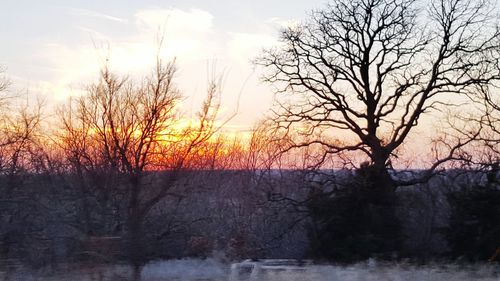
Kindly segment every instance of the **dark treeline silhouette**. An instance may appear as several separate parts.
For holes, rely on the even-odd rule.
[[[255,127],[249,138],[230,138],[224,135],[219,114],[221,79],[212,79],[207,86],[206,98],[194,118],[185,118],[178,109],[183,97],[175,84],[175,63],[158,60],[152,72],[140,80],[119,76],[104,66],[97,81],[88,85],[86,93],[68,101],[50,118],[45,118],[42,104],[30,105],[9,94],[9,81],[0,76],[0,268],[21,264],[31,267],[58,267],[62,264],[103,263],[126,263],[134,268],[132,279],[140,280],[141,267],[152,260],[187,257],[217,257],[228,262],[248,258],[313,258],[319,261],[352,262],[374,258],[393,260],[408,258],[423,262],[435,259],[478,261],[497,260],[500,244],[500,149],[498,81],[500,77],[500,30],[485,1],[465,0],[435,0],[428,14],[412,0],[335,0],[325,9],[313,12],[309,21],[282,30],[282,45],[265,52],[257,63],[266,67],[264,79],[278,87],[277,104],[272,116]],[[426,170],[398,169],[393,167],[403,155],[402,147],[413,145],[414,132],[420,121],[441,113],[447,121],[428,152],[420,152],[433,159]],[[413,159],[419,165],[423,159]]]
[[[473,261],[487,261],[494,253],[498,244],[498,175],[496,182],[486,182],[483,172],[467,170],[451,170],[424,183],[396,192],[395,209],[375,218],[384,222],[376,222],[369,211],[379,206],[367,205],[366,194],[359,183],[360,174],[346,171],[331,171],[324,174],[337,174],[336,190],[332,189],[331,182],[324,186],[318,185],[318,179],[311,181],[310,172],[272,170],[266,173],[244,170],[215,170],[211,171],[186,171],[172,190],[177,195],[163,199],[143,221],[143,233],[140,238],[142,258],[141,263],[159,259],[191,257],[203,258],[216,256],[228,262],[249,258],[314,258],[320,261],[355,262],[369,258],[392,259],[410,258],[419,261],[462,258]],[[56,268],[59,264],[88,262],[99,263],[122,263],[137,258],[129,249],[126,226],[127,214],[126,202],[112,195],[108,198],[100,190],[89,191],[82,199],[78,180],[74,174],[22,174],[15,188],[7,177],[2,177],[2,188],[11,187],[10,193],[2,201],[1,253],[3,262],[16,262],[35,268],[49,266]],[[149,188],[159,189],[163,172],[151,172]],[[126,183],[117,178],[111,194],[124,187]],[[86,200],[88,209],[83,208],[81,200]],[[398,240],[392,240],[394,232],[398,232]]]

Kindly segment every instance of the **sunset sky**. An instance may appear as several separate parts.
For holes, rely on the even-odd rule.
[[[186,97],[185,108],[186,114],[193,114],[197,109],[197,104],[203,97],[209,71],[215,64],[217,73],[224,73],[223,109],[226,116],[236,109],[239,100],[238,114],[229,125],[234,130],[246,130],[269,108],[272,98],[272,88],[259,82],[259,69],[255,70],[250,61],[264,48],[276,44],[280,27],[305,19],[311,9],[323,7],[325,0],[302,1],[296,0],[286,2],[274,0],[235,1],[167,0],[126,1],[114,0],[109,1],[91,0],[70,1],[2,0],[0,35],[3,42],[0,46],[0,65],[7,67],[6,74],[13,81],[12,91],[26,92],[30,95],[43,97],[50,104],[62,103],[68,96],[80,94],[85,85],[94,81],[99,69],[106,57],[110,57],[111,68],[116,72],[134,77],[148,74],[155,58],[158,34],[164,34],[163,58],[176,58],[178,67],[178,84]]]

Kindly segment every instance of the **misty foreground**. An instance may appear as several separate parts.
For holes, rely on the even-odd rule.
[[[263,271],[258,274],[240,268],[235,273],[235,268],[231,269],[231,264],[223,263],[211,258],[203,260],[193,259],[158,261],[149,263],[142,270],[141,281],[180,280],[184,281],[193,280],[216,281],[263,280],[285,280],[289,281],[298,280],[384,280],[404,281],[409,280],[424,280],[428,281],[435,280],[500,280],[500,266],[493,264],[469,264],[465,265],[453,264],[436,264],[419,266],[405,263],[388,263],[371,260],[347,266],[337,265],[311,265],[298,269],[286,269]],[[36,271],[20,268],[0,269],[0,280],[20,280],[61,281],[65,280],[80,281],[104,281],[129,280],[133,270],[128,265],[109,265],[83,264],[73,265],[61,265],[56,269],[45,268]]]

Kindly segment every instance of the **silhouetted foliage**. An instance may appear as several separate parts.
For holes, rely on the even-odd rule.
[[[401,230],[401,223],[395,212],[397,201],[394,192],[380,192],[388,187],[373,186],[375,183],[382,184],[384,175],[373,174],[372,166],[364,166],[352,177],[351,182],[342,188],[326,192],[319,188],[312,191],[308,203],[308,207],[314,226],[310,231],[311,245],[311,255],[318,258],[343,262],[352,262],[374,257],[385,259],[395,258],[400,248],[403,238]],[[392,183],[388,182],[390,189]]]
[[[472,261],[484,261],[490,258],[500,246],[500,187],[497,183],[484,186],[472,186],[452,193],[448,195],[451,213],[449,225],[446,231],[450,249],[450,255],[456,258],[460,257]]]

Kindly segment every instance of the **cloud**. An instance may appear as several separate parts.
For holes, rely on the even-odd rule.
[[[69,42],[61,41],[44,44],[37,56],[43,63],[50,74],[46,74],[49,80],[34,82],[41,86],[42,92],[46,92],[53,88],[52,96],[58,100],[73,94],[79,94],[83,84],[93,81],[91,79],[96,77],[100,68],[107,60],[112,70],[122,74],[131,75],[146,73],[154,63],[159,47],[156,38],[164,34],[164,43],[161,50],[160,56],[167,59],[178,58],[185,61],[199,59],[207,56],[210,51],[208,44],[213,28],[213,16],[205,11],[194,9],[186,11],[175,9],[149,9],[137,11],[129,20],[123,19],[88,10],[71,8],[72,13],[84,16],[103,18],[109,20],[123,22],[129,22],[132,33],[117,35],[100,33],[98,29],[79,25],[74,27],[80,32],[92,35],[92,40],[88,39],[88,43],[75,46]]]
[[[267,20],[266,23],[269,23],[277,26],[280,28],[295,28],[299,26],[300,24],[300,22],[296,20],[284,19],[276,17],[274,17]]]
[[[48,77],[42,81],[37,81],[39,90],[43,93],[50,93],[52,97],[60,101],[68,96],[82,94],[84,81],[88,81],[97,75],[103,58],[99,56],[98,51],[91,45],[72,47],[63,44],[51,43],[41,47],[42,53],[38,55],[38,59],[44,62],[46,66],[43,70]]]
[[[127,20],[121,18],[102,13],[90,10],[78,8],[67,8],[71,14],[80,16],[97,18],[118,22],[125,23],[126,21]]]
[[[263,108],[267,108],[267,100],[271,100],[271,95],[257,82],[259,74],[255,72],[250,61],[260,54],[262,49],[277,44],[276,33],[276,22],[272,21],[255,23],[250,30],[241,33],[230,26],[215,26],[213,15],[207,11],[196,9],[185,10],[175,9],[142,9],[133,13],[126,19],[120,19],[125,25],[97,26],[87,27],[82,24],[75,26],[76,30],[75,36],[86,38],[91,34],[92,39],[84,39],[82,44],[61,40],[44,45],[38,57],[39,61],[46,67],[44,77],[38,81],[33,81],[38,87],[39,92],[50,93],[50,97],[56,101],[60,101],[71,95],[79,95],[84,93],[84,85],[94,82],[104,62],[108,61],[110,68],[115,72],[129,76],[133,79],[149,73],[158,53],[158,36],[164,35],[160,56],[165,59],[176,58],[179,70],[176,82],[182,91],[188,96],[186,103],[195,112],[205,93],[207,75],[215,75],[219,73],[208,73],[207,66],[211,63],[217,63],[217,68],[227,70],[224,88],[223,106],[231,113],[238,101],[242,103],[238,117],[234,119],[234,123],[243,124],[259,115]],[[81,15],[109,18],[105,15],[84,10],[79,11]]]
[[[134,15],[136,24],[143,28],[157,32],[158,28],[165,29],[164,31],[173,35],[174,36],[190,36],[193,34],[205,33],[211,30],[213,26],[213,15],[206,11],[196,9],[192,9],[188,11],[184,11],[179,9],[146,9],[138,12]]]
[[[164,37],[164,44],[161,55],[168,57],[174,56],[178,58],[192,60],[201,59],[206,56],[216,48],[213,43],[214,29],[213,21],[214,16],[206,11],[195,9],[185,11],[178,9],[148,9],[137,12],[134,16],[136,25],[139,29],[144,40],[149,40],[159,35]]]
[[[90,35],[90,38],[92,38],[92,40],[99,40],[104,41],[109,40],[109,36],[105,35],[105,34],[98,31],[94,29],[82,26],[76,26],[74,27],[81,31],[82,31]]]
[[[231,60],[236,61],[240,63],[247,64],[261,53],[262,49],[278,44],[276,37],[271,34],[263,33],[232,33],[230,39],[227,44],[227,50],[231,57]]]

